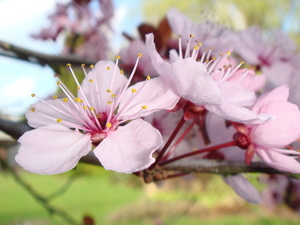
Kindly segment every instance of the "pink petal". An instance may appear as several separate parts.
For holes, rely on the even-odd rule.
[[[146,46],[148,50],[152,63],[154,67],[160,76],[166,76],[170,73],[169,71],[171,66],[170,65],[170,64],[163,59],[161,57],[157,52],[156,49],[154,42],[154,35],[151,33],[146,35]]]
[[[161,77],[157,77],[143,82],[140,82],[130,87],[122,98],[119,109],[122,109],[125,104],[130,101],[125,110],[121,114],[121,119],[128,118],[133,119],[131,116],[135,114],[137,115],[134,118],[146,116],[156,111],[164,109],[172,109],[176,104],[180,98],[176,92],[175,94],[173,90],[170,86],[170,83],[165,79]],[[133,100],[130,100],[133,94],[131,90],[132,89],[136,89],[138,92],[133,95],[136,95]],[[142,109],[142,105],[143,106],[147,105],[147,109]],[[144,85],[143,89],[141,87]],[[139,112],[138,114],[135,113]]]
[[[205,67],[203,64],[196,61],[192,58],[185,59],[179,60],[172,64],[171,65],[171,69],[169,72],[169,77],[172,79],[176,86],[179,94],[184,98],[188,100],[197,105],[210,104],[220,104],[221,100],[221,96],[220,91],[218,87],[212,78],[207,72]]]
[[[261,117],[248,109],[244,107],[239,106],[224,99],[222,99],[222,101],[221,105],[205,105],[204,107],[209,111],[227,120],[243,123],[250,123],[252,124],[261,123],[265,120],[269,118],[267,117]]]
[[[47,126],[41,127],[27,132],[18,140],[21,144],[19,151],[15,158],[17,163],[18,163],[25,169],[31,172],[41,174],[56,174],[65,172],[75,167],[81,157],[87,155],[91,148],[90,134],[83,134],[76,130],[74,131],[57,124],[52,124]]]
[[[287,101],[289,94],[289,88],[285,85],[283,85],[275,89],[260,96],[252,107],[251,110],[256,113],[260,111],[260,109],[262,106],[267,104],[272,101],[277,100]]]
[[[262,88],[263,88],[266,82],[266,76],[262,74],[258,75],[255,75],[255,73],[253,70],[249,70],[247,75],[242,78],[247,69],[239,69],[237,72],[230,76],[231,77],[227,80],[233,82],[238,82],[239,84],[240,85],[247,89],[247,90],[258,91]],[[242,80],[239,79],[243,78],[242,79]]]
[[[300,174],[300,166],[299,162],[292,157],[288,156],[272,151],[272,148],[268,148],[264,149],[260,148],[256,148],[256,152],[257,154],[263,161],[265,163],[271,167],[275,168],[275,169],[292,173],[295,173]]]
[[[77,124],[78,125],[82,125],[81,121],[76,120],[74,115],[80,117],[79,113],[77,113],[77,109],[75,107],[70,101],[66,102],[63,102],[62,99],[49,99],[51,100],[47,100],[44,102],[39,102],[34,104],[30,106],[26,113],[26,117],[28,121],[28,124],[32,127],[37,128],[41,126],[45,126],[51,124],[57,124],[57,119],[60,118],[71,123]],[[36,112],[34,112],[30,109],[34,108]]]
[[[300,133],[300,112],[297,106],[288,102],[280,100],[277,101],[275,100],[264,106],[260,109],[260,111],[267,114],[271,114],[275,115],[275,120],[270,120],[262,124],[253,127],[251,131],[250,136],[253,142],[260,145],[264,146],[281,147],[289,144],[294,141],[299,137]]]
[[[94,153],[101,163],[105,169],[125,173],[131,173],[145,169],[149,167],[155,160],[152,156],[155,150],[159,148],[162,143],[162,138],[158,130],[154,128],[148,123],[140,119],[138,119],[128,123],[127,125],[121,126],[115,131],[110,132],[104,140],[95,148]]]
[[[261,203],[261,198],[259,193],[255,187],[246,179],[241,175],[239,174],[235,175],[229,176],[223,178],[226,183],[232,187],[239,196],[243,198],[250,203],[259,204]]]

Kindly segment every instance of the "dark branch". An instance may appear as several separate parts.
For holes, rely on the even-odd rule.
[[[31,129],[32,129],[27,123],[23,122],[14,122],[9,120],[1,119],[0,117],[0,130],[1,130],[7,134],[9,135],[16,140],[25,133],[25,132],[30,130]]]
[[[58,66],[59,65],[65,65],[68,63],[75,65],[77,65],[85,64],[89,65],[97,63],[93,60],[88,59],[80,57],[73,55],[57,56],[45,54],[33,51],[8,43],[1,41],[0,42],[0,48],[4,50],[4,54],[0,52],[0,54],[5,56],[28,61],[33,63],[37,63],[41,65],[45,65],[45,64]]]

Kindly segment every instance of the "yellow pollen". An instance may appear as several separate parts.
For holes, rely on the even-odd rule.
[[[229,56],[231,55],[231,52],[229,52],[225,53]]]
[[[35,97],[36,95],[35,94],[31,94],[31,97]]]
[[[146,77],[147,80],[150,80],[151,78],[148,74]]]
[[[65,102],[68,102],[68,98],[63,98],[64,103]]]
[[[214,47],[210,47],[211,50],[214,50]]]
[[[225,54],[221,53],[218,55],[222,56]]]
[[[92,83],[94,81],[91,79],[89,79],[89,82]]]
[[[71,67],[71,64],[69,63],[65,65],[68,67]]]
[[[180,35],[178,36],[179,40],[182,36]]]
[[[83,102],[83,100],[81,98],[77,97],[73,100],[76,102],[84,103]]]
[[[81,89],[80,88],[80,86],[77,86],[77,90]]]
[[[89,107],[90,111],[95,111],[94,107],[90,107],[90,109]]]
[[[216,57],[212,57],[212,60],[215,61],[216,59]]]
[[[115,94],[111,94],[111,97],[114,98],[117,96]]]
[[[245,62],[243,60],[239,63],[241,64],[244,64]]]
[[[57,121],[57,123],[59,123],[63,121],[61,118],[58,118]]]
[[[54,98],[52,99],[57,99],[59,97],[56,95],[52,97]]]
[[[197,44],[198,46],[202,46],[202,42],[198,42]]]
[[[120,74],[124,74],[124,70],[120,70]]]
[[[59,81],[57,81],[57,85],[60,85],[62,83]]]
[[[102,115],[98,113],[97,115],[96,113],[96,116],[97,118],[101,118],[102,116]]]
[[[147,109],[147,105],[143,105],[142,108],[142,109],[146,110],[144,109]]]
[[[113,103],[110,101],[108,101],[107,104],[110,105]]]
[[[192,34],[190,34],[190,38],[194,38],[194,35]]]
[[[113,125],[109,122],[107,122],[106,125],[107,128],[109,128]]]
[[[141,55],[143,54],[139,53],[137,54],[138,58],[141,58],[143,56]]]
[[[94,66],[95,65],[90,65],[90,69],[91,67],[93,70]]]
[[[85,64],[81,64],[81,67],[85,67]]]
[[[115,57],[117,58],[115,59],[120,59],[122,57],[119,55]]]
[[[198,50],[200,48],[198,46],[194,46],[194,50]]]
[[[34,112],[35,112],[35,108],[31,108],[31,111]]]
[[[135,92],[136,94],[137,90],[133,88],[131,90],[134,94]]]
[[[106,92],[111,93],[112,92],[111,89],[106,89]]]
[[[205,60],[206,63],[210,62],[209,61],[209,59]]]
[[[110,67],[107,67],[106,70],[110,70]]]
[[[89,108],[87,106],[83,106],[84,111],[85,110]]]

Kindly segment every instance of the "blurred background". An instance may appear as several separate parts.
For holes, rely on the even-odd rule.
[[[143,22],[156,27],[165,16],[170,7],[175,7],[196,23],[206,20],[225,25],[236,31],[240,31],[252,25],[258,25],[264,29],[280,29],[289,35],[295,42],[299,50],[300,36],[300,0],[294,0],[253,0],[249,1],[231,0],[141,0],[115,1],[81,0],[49,0],[45,1],[33,0],[0,0],[0,118],[12,121],[25,121],[24,113],[31,104],[37,101],[29,95],[33,93],[44,99],[58,92],[53,73],[59,73],[66,84],[73,85],[65,67],[65,60],[71,60],[73,65],[94,63],[101,59],[114,59],[121,49],[129,45],[128,37],[139,38],[138,27]],[[36,175],[22,170],[14,162],[14,155],[18,151],[18,146],[13,138],[1,131],[0,136],[0,224],[12,225],[17,224],[31,225],[68,224],[220,224],[299,224],[298,207],[289,207],[284,204],[272,205],[252,205],[242,199],[217,175],[198,174],[192,177],[174,179],[157,184],[144,184],[134,176],[105,171],[100,167],[83,164],[79,164],[75,169],[64,174],[49,176]],[[256,174],[245,176],[262,192],[266,186]],[[84,7],[73,8],[69,5],[75,3]],[[75,18],[80,10],[82,18]],[[85,24],[92,19],[93,23]],[[84,75],[78,72],[80,78]],[[61,28],[68,25],[68,29]]]

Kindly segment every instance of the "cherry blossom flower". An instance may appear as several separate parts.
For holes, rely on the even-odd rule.
[[[252,104],[256,98],[254,91],[245,88],[237,82],[230,81],[229,78],[238,72],[239,81],[249,73],[246,70],[241,77],[238,70],[242,63],[241,63],[235,68],[234,68],[225,62],[230,54],[228,53],[216,59],[209,60],[211,50],[202,55],[201,59],[198,62],[198,54],[201,43],[198,42],[194,47],[193,52],[187,51],[184,56],[180,47],[179,48],[179,54],[174,50],[170,50],[170,63],[162,59],[155,49],[153,33],[146,36],[146,44],[153,64],[160,76],[170,79],[173,84],[173,89],[177,90],[179,96],[197,105],[203,105],[205,109],[218,115],[228,120],[239,122],[256,123],[261,123],[269,118],[266,114],[257,114],[242,106],[248,106]],[[261,83],[263,81],[254,79],[253,81]],[[181,45],[181,41],[179,38],[179,47]],[[257,84],[253,86],[262,86],[261,84]],[[191,41],[190,37],[189,44]]]
[[[234,124],[235,127],[239,132],[247,137],[250,143],[247,147],[245,158],[246,163],[249,165],[255,153],[268,165],[279,170],[295,173],[300,173],[300,164],[294,157],[300,155],[296,150],[280,149],[286,146],[297,140],[300,134],[300,112],[297,106],[291,103],[287,102],[289,91],[287,87],[283,85],[261,96],[252,107],[252,111],[256,113],[260,112],[260,113],[273,115],[273,119],[269,120],[262,124],[254,124],[248,125]]]
[[[142,170],[150,166],[155,161],[151,154],[162,145],[162,138],[158,130],[140,118],[162,109],[172,109],[179,99],[177,95],[173,93],[171,88],[161,78],[147,79],[128,88],[135,71],[134,69],[128,80],[121,71],[112,61],[100,61],[95,66],[93,70],[87,74],[81,85],[79,83],[69,64],[69,67],[78,87],[78,96],[76,97],[72,94],[57,76],[57,83],[67,96],[61,99],[55,96],[50,100],[43,100],[31,106],[26,115],[29,125],[37,129],[25,133],[19,140],[21,146],[15,160],[26,169],[32,172],[42,174],[53,174],[65,172],[75,167],[81,157],[87,155],[94,145],[93,152],[105,169],[128,173]],[[138,63],[138,57],[135,68]]]

